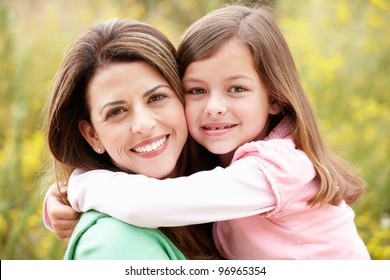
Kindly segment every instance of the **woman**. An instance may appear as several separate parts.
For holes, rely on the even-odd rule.
[[[180,94],[181,84],[175,60],[175,48],[162,33],[146,24],[135,21],[114,19],[94,25],[81,35],[71,46],[56,75],[54,86],[47,107],[46,131],[49,146],[54,159],[56,180],[66,182],[74,168],[81,168],[86,170],[103,169],[143,174],[150,177],[159,178],[173,177],[188,174],[189,171],[185,163],[189,161],[187,133],[183,107],[183,100]],[[218,257],[211,237],[209,225],[159,229],[145,229],[128,225],[103,214],[93,211],[83,214],[69,242],[65,259],[212,259]]]

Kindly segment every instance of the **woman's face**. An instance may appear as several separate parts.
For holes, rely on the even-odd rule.
[[[87,89],[87,96],[90,112],[91,124],[85,121],[81,121],[79,126],[83,135],[95,151],[100,153],[107,151],[116,166],[127,172],[142,174],[150,177],[159,178],[171,177],[175,176],[176,164],[185,143],[188,135],[183,106],[175,92],[161,74],[148,64],[144,62],[137,61],[135,62],[122,62],[112,63],[98,70],[89,82]]]

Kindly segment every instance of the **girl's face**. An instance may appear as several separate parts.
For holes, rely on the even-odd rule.
[[[174,91],[160,73],[147,63],[143,62],[135,62],[125,63],[112,63],[98,70],[90,80],[87,90],[87,95],[91,121],[92,125],[85,121],[80,122],[79,126],[83,135],[95,151],[102,153],[105,149],[112,159],[115,165],[124,171],[129,172],[143,174],[150,177],[161,178],[175,176],[175,167],[188,135],[183,106]]]
[[[193,62],[187,68],[183,77],[183,83],[185,95],[185,110],[189,131],[194,139],[214,154],[219,154],[222,162],[229,162],[235,150],[240,146],[250,141],[263,139],[266,135],[268,118],[270,114],[276,114],[280,112],[279,106],[269,104],[267,91],[257,72],[253,57],[248,47],[236,39],[232,39],[218,49],[218,51],[208,58]]]

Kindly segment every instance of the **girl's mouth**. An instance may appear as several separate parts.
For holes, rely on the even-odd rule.
[[[237,125],[235,124],[231,124],[233,125],[217,126],[213,127],[207,126],[201,127],[205,130],[219,130],[228,129],[233,127]]]

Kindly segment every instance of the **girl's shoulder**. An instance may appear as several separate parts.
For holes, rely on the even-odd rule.
[[[288,175],[291,178],[296,178],[299,182],[303,179],[306,181],[311,180],[316,176],[316,172],[313,163],[303,151],[297,148],[291,137],[287,137],[282,139],[276,139],[256,141],[244,144],[244,145],[238,148],[234,155],[233,162],[240,161],[238,160],[251,157],[253,161],[257,162],[257,164],[262,171],[265,169],[276,177]]]
[[[314,166],[306,154],[296,146],[292,138],[292,132],[293,126],[291,118],[287,116],[283,119],[280,122],[270,133],[264,140],[253,141],[245,144],[238,148],[234,154],[233,161],[235,161],[246,156],[251,155],[258,157],[261,161],[268,162],[272,165],[278,166],[284,169],[287,168],[294,167],[314,169]]]
[[[293,128],[293,123],[291,117],[286,116],[275,127],[264,140],[253,141],[245,144],[238,148],[234,155],[233,160],[234,161],[244,156],[245,154],[257,152],[261,155],[265,156],[269,153],[272,153],[272,157],[274,153],[279,153],[290,154],[290,152],[295,153],[296,147],[291,135]]]
[[[293,122],[290,116],[285,116],[275,127],[264,140],[281,139],[285,138],[291,135],[291,134],[293,130]]]
[[[301,186],[306,184],[316,177],[316,171],[312,162],[306,154],[296,146],[292,138],[292,122],[289,117],[285,117],[264,140],[253,141],[245,144],[238,148],[235,153],[233,158],[233,162],[237,161],[240,159],[251,157],[253,162],[256,162],[258,168],[264,173],[270,174],[270,177],[280,180],[282,178],[288,177],[288,182],[294,186]]]

